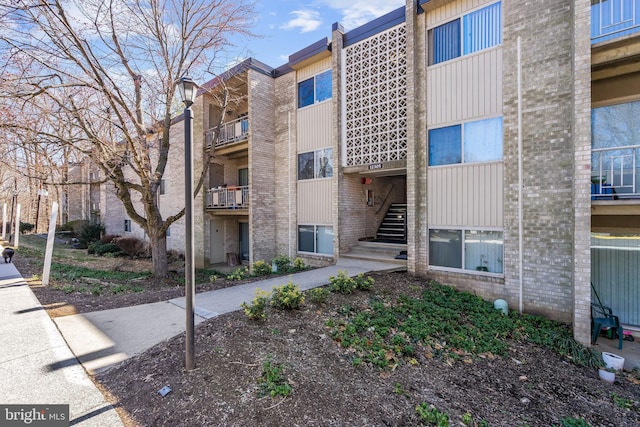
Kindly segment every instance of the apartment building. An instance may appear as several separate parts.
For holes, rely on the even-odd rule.
[[[640,162],[640,6],[636,0],[544,0],[533,2],[482,0],[407,0],[405,6],[347,33],[338,22],[332,26],[331,35],[290,56],[287,64],[274,68],[250,58],[202,86],[194,107],[195,178],[203,171],[207,179],[195,202],[196,265],[250,262],[282,255],[301,258],[313,265],[332,264],[341,256],[376,256],[385,250],[398,255],[411,274],[430,277],[489,299],[504,298],[515,309],[573,323],[575,338],[586,344],[590,339],[590,301],[609,304],[629,329],[640,327],[640,179],[638,169]],[[171,130],[172,150],[160,202],[163,209],[174,210],[183,202],[183,127],[179,120]],[[171,227],[168,248],[184,249],[182,221]]]

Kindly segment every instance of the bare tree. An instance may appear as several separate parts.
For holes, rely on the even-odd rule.
[[[5,61],[0,82],[0,95],[7,110],[41,110],[41,124],[33,141],[54,143],[88,157],[115,186],[128,216],[146,232],[151,242],[154,275],[159,278],[167,276],[166,233],[169,226],[184,215],[184,209],[163,219],[158,204],[158,191],[167,163],[170,146],[169,132],[175,112],[182,107],[174,100],[175,82],[186,73],[197,79],[213,70],[217,55],[229,46],[231,37],[238,34],[250,35],[248,29],[254,16],[252,1],[248,0],[0,0],[0,21],[8,29],[0,34],[0,55]],[[19,132],[27,131],[25,124],[5,111],[5,126]],[[62,122],[66,132],[59,132]]]

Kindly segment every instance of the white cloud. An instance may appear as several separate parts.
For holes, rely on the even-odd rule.
[[[347,31],[360,26],[370,21],[391,11],[399,8],[405,6],[405,0],[353,0],[346,2],[343,0],[320,0],[322,4],[328,7],[339,11],[342,15],[341,23]]]
[[[282,29],[290,30],[291,29],[300,29],[300,32],[303,33],[310,32],[316,30],[322,23],[319,12],[310,10],[296,10],[289,13],[295,17],[289,21],[285,24],[279,27]]]

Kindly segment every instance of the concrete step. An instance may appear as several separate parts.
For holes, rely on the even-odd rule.
[[[407,250],[407,244],[387,243],[362,241],[352,247],[348,253],[341,253],[341,257],[354,259],[371,260],[383,261],[405,266],[406,268],[406,260],[394,258],[401,253],[399,252]]]

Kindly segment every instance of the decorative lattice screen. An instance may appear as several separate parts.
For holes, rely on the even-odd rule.
[[[345,49],[346,134],[346,166],[362,165],[406,159],[407,121],[406,30],[404,24],[380,33]]]

